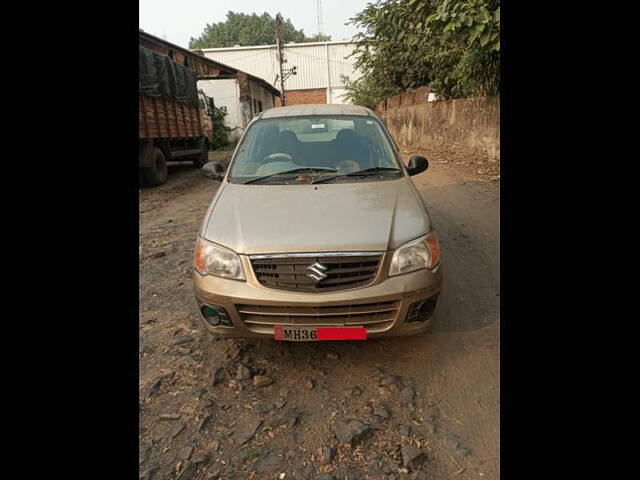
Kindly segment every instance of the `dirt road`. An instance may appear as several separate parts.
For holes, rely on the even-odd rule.
[[[453,162],[433,161],[428,171],[413,178],[430,210],[441,241],[445,279],[439,314],[430,334],[423,337],[384,339],[356,342],[285,343],[268,340],[211,340],[201,334],[191,281],[191,258],[195,237],[211,197],[219,185],[188,166],[171,168],[168,183],[155,189],[142,189],[140,196],[140,477],[147,479],[358,479],[499,479],[499,184],[460,170]],[[267,376],[264,387],[254,376]]]

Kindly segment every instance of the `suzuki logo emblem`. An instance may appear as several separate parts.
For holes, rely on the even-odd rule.
[[[317,262],[307,268],[308,271],[307,276],[313,279],[317,282],[324,280],[328,276],[324,273],[328,268]]]

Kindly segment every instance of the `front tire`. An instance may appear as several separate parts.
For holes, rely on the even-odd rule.
[[[144,176],[143,169],[141,168],[139,168],[139,188],[148,186],[146,180]]]
[[[147,167],[143,167],[143,176],[149,186],[158,186],[163,184],[166,182],[168,174],[168,169],[165,157],[162,151],[157,147],[153,149],[151,166]]]
[[[209,146],[208,142],[204,141],[202,147],[202,151],[201,155],[196,158],[194,158],[193,162],[194,168],[198,169],[202,168],[209,160],[208,159]]]

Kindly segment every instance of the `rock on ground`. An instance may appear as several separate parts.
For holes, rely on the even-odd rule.
[[[415,392],[413,388],[409,386],[407,386],[401,390],[400,395],[402,399],[405,403],[410,403],[414,400],[415,394]]]
[[[333,428],[334,432],[339,440],[350,445],[354,445],[364,440],[372,431],[371,425],[366,424],[359,420],[350,420],[348,421],[339,421],[334,424]]]
[[[236,376],[236,380],[247,380],[251,378],[251,371],[248,367],[241,363],[238,366]]]
[[[330,462],[332,461],[334,457],[335,451],[333,448],[329,447],[324,447],[322,452],[324,457],[325,461]]]
[[[263,455],[259,459],[255,461],[252,468],[256,473],[261,474],[273,473],[278,466],[281,460],[278,454],[274,451],[268,451]]]
[[[215,386],[225,382],[228,380],[228,376],[226,371],[223,367],[219,367],[214,370],[212,377],[212,385]]]
[[[251,418],[245,420],[241,425],[238,431],[234,432],[231,438],[238,444],[242,445],[248,442],[256,433],[258,429],[263,423],[262,419],[258,418]]]
[[[389,418],[390,414],[388,410],[384,405],[380,404],[375,404],[373,407],[373,414],[383,418],[384,419],[385,419]]]
[[[254,386],[258,387],[262,387],[270,385],[274,382],[273,381],[270,377],[262,375],[257,375],[253,377],[253,382]]]
[[[402,456],[403,462],[404,467],[411,469],[415,469],[418,465],[424,461],[424,455],[420,449],[414,445],[404,445],[401,449]]]
[[[384,386],[393,385],[400,386],[402,382],[402,380],[399,376],[395,375],[387,375],[383,377],[382,378],[379,383],[380,386]]]

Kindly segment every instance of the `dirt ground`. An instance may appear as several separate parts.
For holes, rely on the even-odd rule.
[[[500,351],[499,318],[499,164],[478,164],[469,156],[457,156],[449,150],[419,152],[431,160],[429,171],[412,178],[425,199],[441,241],[444,281],[440,309],[429,335],[353,342],[284,343],[270,340],[213,340],[202,334],[191,282],[192,249],[203,215],[220,182],[207,179],[189,165],[171,167],[168,182],[161,187],[140,190],[140,324],[139,380],[140,384],[140,479],[159,479],[467,479],[499,479],[499,355]],[[229,158],[231,152],[216,152],[211,158]],[[266,386],[256,380],[268,377]]]

